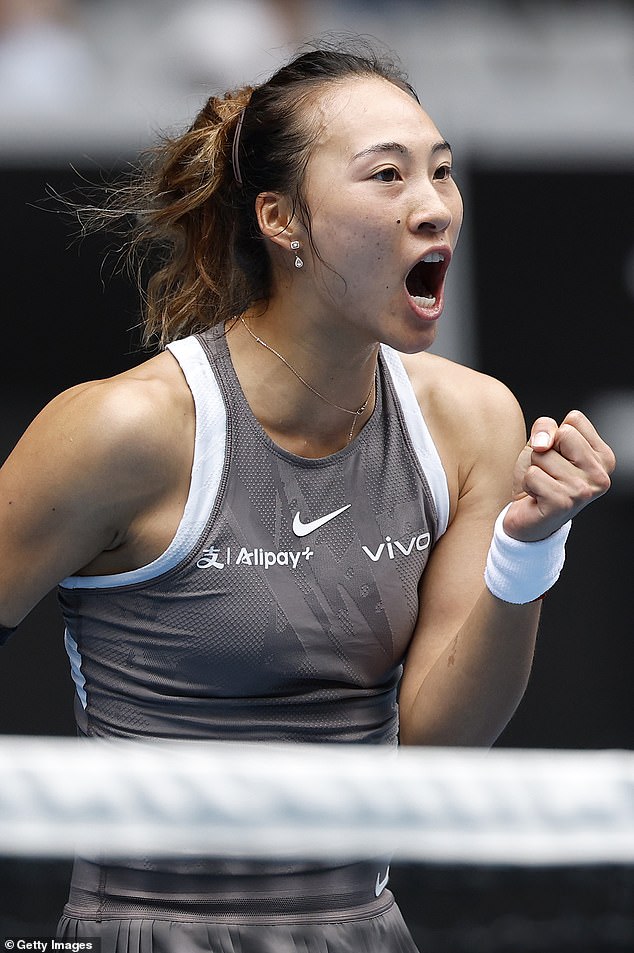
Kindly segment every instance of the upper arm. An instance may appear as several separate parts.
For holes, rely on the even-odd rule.
[[[526,440],[524,420],[516,400],[504,385],[488,377],[466,371],[441,411],[435,414],[435,429],[443,429],[441,456],[447,467],[452,501],[452,517],[447,530],[433,550],[420,585],[420,612],[405,667],[401,693],[402,705],[414,697],[424,677],[455,637],[474,606],[483,589],[483,574],[495,519],[504,505],[511,500],[514,464]]]
[[[60,580],[78,571],[102,551],[118,545],[134,515],[157,481],[147,452],[152,412],[147,400],[140,398],[140,388],[136,382],[116,380],[77,386],[58,397],[38,415],[0,470],[0,625],[13,626]]]

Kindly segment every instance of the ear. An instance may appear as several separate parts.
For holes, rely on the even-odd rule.
[[[287,251],[293,235],[293,221],[294,217],[291,202],[286,196],[276,192],[262,192],[255,199],[255,211],[260,230],[264,237],[269,239]]]

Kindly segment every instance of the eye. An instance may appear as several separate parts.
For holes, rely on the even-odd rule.
[[[387,167],[380,170],[373,175],[372,178],[378,181],[389,183],[397,181],[400,177],[400,175],[397,169],[393,167]]]
[[[447,180],[453,178],[453,169],[451,165],[443,165],[438,167],[434,174],[434,178],[441,181]]]

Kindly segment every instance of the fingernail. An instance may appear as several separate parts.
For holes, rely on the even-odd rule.
[[[531,440],[531,445],[533,449],[543,449],[547,448],[550,444],[550,437],[549,433],[544,431],[540,431],[533,436]]]

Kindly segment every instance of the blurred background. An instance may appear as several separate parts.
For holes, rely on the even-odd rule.
[[[0,383],[0,460],[5,457],[31,418],[58,391],[84,379],[111,375],[140,361],[137,294],[131,283],[116,272],[117,242],[106,235],[79,241],[76,228],[51,197],[108,180],[165,130],[184,128],[210,92],[265,79],[303,43],[324,35],[361,34],[398,54],[429,113],[453,146],[467,212],[436,351],[506,381],[523,405],[528,423],[542,412],[559,418],[574,406],[593,416],[620,459],[612,493],[575,522],[564,576],[545,604],[534,673],[525,700],[498,744],[515,747],[633,748],[631,554],[634,481],[634,2],[444,2],[440,0],[336,0],[0,0],[0,192],[2,216],[2,335],[5,357]],[[435,867],[395,870],[398,895],[423,951],[634,950],[632,868],[519,872]],[[4,650],[0,670],[0,733],[72,734],[72,691],[54,593],[36,608]],[[0,862],[0,933],[47,932],[65,892],[67,865]]]

